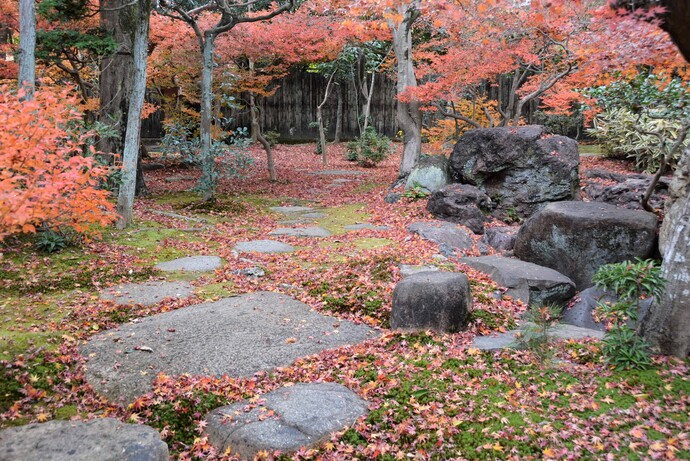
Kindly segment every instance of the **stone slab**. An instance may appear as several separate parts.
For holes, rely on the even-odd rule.
[[[315,238],[328,237],[332,235],[331,232],[326,229],[319,227],[302,227],[298,228],[277,228],[268,235],[279,236],[291,236],[298,237]]]
[[[145,425],[127,424],[112,418],[103,418],[86,422],[78,421],[51,421],[46,423],[25,425],[0,431],[0,461],[168,461],[169,457],[168,447],[161,439],[159,433],[151,427]]]
[[[284,214],[301,213],[312,212],[313,208],[309,207],[299,206],[279,206],[275,207],[270,207],[269,209],[274,212]]]
[[[291,245],[282,242],[271,240],[256,240],[254,241],[246,241],[237,243],[234,248],[236,252],[246,252],[269,253],[290,253],[295,251],[295,248]]]
[[[369,223],[361,223],[359,224],[348,225],[344,226],[344,230],[367,230],[386,231],[392,229],[388,226],[382,225],[380,226]]]
[[[424,272],[434,272],[439,271],[439,267],[432,265],[411,265],[401,264],[399,267],[401,276],[405,277],[419,273]]]
[[[375,331],[365,326],[323,315],[311,310],[308,305],[282,294],[270,292],[257,292],[192,306],[144,318],[94,336],[80,351],[88,359],[86,377],[96,390],[111,399],[129,402],[151,389],[151,382],[160,371],[172,376],[187,373],[201,375],[242,377],[292,364],[298,358],[317,353],[323,350],[357,343],[376,336]]]
[[[296,451],[301,447],[311,447],[326,439],[330,433],[341,430],[351,425],[360,417],[368,413],[367,403],[346,387],[335,383],[308,383],[285,387],[262,396],[257,404],[253,404],[248,400],[214,410],[205,418],[208,424],[206,428],[210,443],[221,453],[229,448],[232,454],[238,454],[244,459],[252,459],[259,451],[290,453]]]
[[[473,339],[473,347],[483,350],[497,350],[507,348],[512,348],[517,347],[516,334],[520,333],[520,330],[512,330],[493,336],[478,336]],[[559,324],[551,330],[549,334],[558,339],[574,339],[578,340],[588,337],[599,339],[603,339],[604,333],[600,331],[563,324]]]
[[[408,231],[418,234],[425,239],[438,244],[440,252],[445,256],[455,256],[455,251],[471,249],[475,243],[468,232],[458,225],[448,222],[438,221],[436,222],[417,222],[413,223],[408,226]]]
[[[155,268],[164,271],[204,272],[208,272],[221,268],[223,263],[221,258],[217,256],[191,256],[160,263],[155,266]]]
[[[194,287],[188,282],[151,281],[137,284],[132,283],[119,285],[112,287],[106,289],[100,293],[100,298],[104,300],[111,300],[120,305],[126,305],[139,304],[147,306],[154,305],[166,298],[182,299],[191,296],[194,291]]]
[[[344,175],[349,175],[356,176],[368,174],[360,171],[348,170],[323,170],[310,173],[313,175],[339,176]]]

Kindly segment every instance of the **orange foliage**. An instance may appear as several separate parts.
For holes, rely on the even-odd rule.
[[[451,119],[440,119],[432,127],[423,129],[422,133],[428,142],[427,149],[433,154],[442,154],[451,149],[457,138],[474,127],[464,121]],[[496,109],[496,101],[490,101],[485,98],[477,98],[476,101],[465,99],[454,102],[454,111],[478,123],[485,128],[491,127],[492,123],[483,111],[485,107],[495,122],[500,119],[500,115]]]
[[[76,109],[78,99],[69,95],[69,90],[55,91],[46,88],[37,90],[33,101],[21,101],[22,94],[15,94],[10,87],[4,86],[0,88],[0,134],[0,230],[0,241],[11,234],[35,232],[39,226],[54,228],[65,226],[84,233],[91,224],[108,224],[114,220],[114,207],[107,199],[108,192],[98,188],[108,171],[96,165],[94,159],[83,155],[85,143],[93,134],[78,131],[82,116]]]

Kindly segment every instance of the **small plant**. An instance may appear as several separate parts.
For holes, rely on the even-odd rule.
[[[605,265],[598,270],[593,279],[597,287],[615,293],[617,301],[611,304],[603,303],[599,305],[613,326],[606,334],[603,343],[603,352],[608,362],[619,369],[643,369],[648,367],[651,363],[649,344],[640,336],[638,323],[641,300],[652,295],[658,299],[663,293],[665,282],[661,274],[661,269],[656,261],[637,259],[635,263],[630,261]]]
[[[407,199],[410,202],[428,198],[431,195],[429,191],[418,183],[414,182],[412,187],[406,190],[401,195],[402,197]]]
[[[274,146],[278,144],[280,137],[280,133],[275,131],[268,131],[263,134],[263,135],[266,140],[271,148],[276,147]]]
[[[563,309],[559,306],[547,304],[542,306],[534,305],[530,306],[525,315],[527,322],[522,329],[518,341],[520,345],[535,352],[542,362],[546,362],[550,360],[552,354],[551,347],[552,339],[551,332],[557,321]]]
[[[392,150],[391,140],[386,137],[378,134],[373,127],[368,127],[358,140],[352,141],[347,144],[346,159],[350,161],[357,161],[360,166],[369,168],[373,167],[388,158]]]
[[[70,241],[69,237],[62,233],[54,230],[45,230],[38,233],[35,243],[36,247],[41,251],[47,253],[54,253],[59,252],[66,248],[69,245]]]

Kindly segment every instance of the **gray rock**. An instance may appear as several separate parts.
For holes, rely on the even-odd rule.
[[[312,220],[319,219],[323,218],[327,216],[326,213],[320,212],[309,212],[300,214],[300,218],[307,220]]]
[[[396,286],[394,290],[390,323],[392,328],[407,330],[424,330],[429,329],[441,332],[456,332],[465,328],[468,321],[468,314],[472,304],[469,282],[466,276],[460,273],[436,272],[421,272],[402,279]]]
[[[481,256],[483,257],[464,258],[460,260],[471,267],[487,274],[498,284],[508,289],[507,294],[512,297],[519,299],[529,305],[542,305],[552,303],[562,305],[575,295],[575,285],[570,279],[555,270],[519,260],[497,256]]]
[[[549,205],[524,223],[517,235],[514,251],[518,258],[557,270],[574,281],[578,290],[593,286],[592,277],[601,265],[651,256],[655,248],[656,239],[657,217],[652,213],[628,210],[603,203],[591,202],[557,202]]]
[[[437,266],[429,265],[410,265],[402,264],[399,266],[401,277],[406,277],[422,272],[435,272],[440,270]]]
[[[506,127],[471,130],[459,139],[450,158],[451,169],[454,179],[458,182],[475,185],[490,197],[496,206],[495,215],[504,218],[509,213],[514,213],[521,218],[528,217],[547,203],[564,200],[573,200],[579,198],[579,185],[578,170],[579,162],[578,145],[576,141],[562,136],[548,136],[543,126],[525,126],[523,127]]]
[[[489,213],[491,206],[491,201],[487,195],[474,186],[463,184],[452,184],[447,186],[443,187],[432,194],[427,204],[427,210],[437,218],[464,225],[477,234],[482,234],[484,231],[485,213]]]
[[[624,177],[620,182],[611,185],[603,184],[593,181],[589,181],[585,187],[584,190],[591,201],[603,202],[628,209],[637,210],[642,210],[641,199],[652,180],[652,175],[633,175],[629,177]],[[654,208],[662,208],[668,196],[669,179],[661,177],[650,198],[649,204]]]
[[[265,271],[259,267],[250,267],[252,268],[248,268],[242,269],[238,271],[232,271],[235,273],[246,276],[247,277],[257,277],[255,278],[264,277],[265,275]]]
[[[126,424],[111,418],[103,418],[86,422],[78,421],[53,421],[16,427],[0,431],[0,461],[152,461],[168,461],[169,457],[168,448],[156,430],[146,425]]]
[[[446,185],[450,183],[450,177],[448,159],[442,155],[428,156],[423,154],[409,175],[406,182],[405,189],[408,190],[419,186],[428,192],[434,192]]]
[[[490,246],[498,251],[508,251],[513,250],[519,226],[505,226],[503,227],[494,227],[487,229],[480,242]]]
[[[177,259],[157,264],[154,268],[164,271],[206,272],[209,272],[221,268],[223,263],[221,258],[217,256],[191,256]]]
[[[214,410],[205,418],[208,424],[205,430],[211,444],[221,453],[229,448],[233,454],[238,454],[245,459],[253,459],[257,453],[264,450],[271,453],[277,450],[287,454],[297,451],[301,447],[312,447],[326,439],[330,433],[341,430],[353,424],[360,417],[368,413],[367,403],[347,388],[339,384],[331,383],[310,383],[284,387],[262,396],[258,403],[254,404],[247,400]]]
[[[602,331],[606,330],[605,324],[600,322],[596,322],[593,317],[593,312],[596,308],[599,302],[606,303],[612,303],[616,302],[617,298],[614,293],[606,292],[596,287],[592,287],[584,290],[579,294],[579,300],[563,312],[561,322],[567,324],[590,329]],[[638,318],[643,318],[650,306],[652,299],[650,298],[640,302],[640,310],[638,314]],[[635,324],[631,322],[630,326],[634,328]]]
[[[394,204],[400,201],[402,196],[400,193],[394,192],[392,192],[387,194],[384,198],[384,202],[390,204]]]
[[[306,237],[311,238],[328,237],[332,235],[329,231],[323,228],[319,227],[303,227],[299,228],[277,228],[268,235],[279,236],[283,236]]]
[[[313,208],[301,206],[279,206],[275,207],[270,207],[269,209],[274,212],[283,214],[304,213],[310,212],[314,211]]]
[[[458,225],[447,222],[417,222],[408,226],[408,231],[419,234],[423,238],[431,241],[439,245],[439,249],[444,256],[455,256],[456,250],[461,251],[473,248],[474,242],[470,235],[462,228]]]
[[[369,230],[384,231],[392,229],[388,226],[383,225],[379,226],[368,223],[362,223],[360,224],[348,225],[344,226],[344,229],[349,230]]]
[[[368,173],[364,172],[351,170],[323,170],[321,171],[317,171],[310,174],[314,175],[337,176],[345,175],[346,176],[350,175],[355,176],[364,175]]]
[[[111,300],[120,305],[124,305],[139,304],[147,306],[154,305],[166,298],[182,299],[191,296],[194,291],[194,287],[188,282],[151,281],[137,284],[124,284],[108,288],[100,293],[100,298],[104,300]]]
[[[281,366],[289,366],[295,359],[328,349],[357,343],[375,336],[375,332],[367,327],[314,312],[305,304],[282,294],[270,292],[257,292],[192,306],[144,318],[92,337],[81,349],[81,353],[88,358],[86,376],[90,384],[99,392],[111,399],[130,402],[151,389],[151,382],[160,371],[172,376],[186,373],[200,375],[244,377]]]
[[[473,347],[483,350],[498,350],[508,348],[515,348],[519,345],[516,336],[522,330],[511,330],[501,334],[490,336],[478,336],[473,339]],[[602,339],[604,335],[601,331],[577,327],[570,325],[560,324],[550,330],[549,335],[558,339],[573,339],[577,340],[590,337],[597,339]]]
[[[268,240],[257,240],[253,241],[238,242],[233,249],[238,252],[276,253],[290,253],[296,251],[293,246],[278,241]]]

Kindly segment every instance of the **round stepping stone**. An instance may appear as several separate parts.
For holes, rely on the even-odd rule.
[[[205,303],[147,317],[94,336],[79,351],[88,358],[86,378],[97,391],[114,401],[132,402],[139,396],[151,390],[151,383],[161,371],[170,376],[188,373],[193,375],[242,377],[292,364],[296,359],[328,349],[354,344],[376,337],[377,333],[365,326],[323,315],[312,310],[309,306],[286,295],[272,292],[256,292]]]
[[[153,305],[166,298],[171,298],[180,299],[188,297],[193,294],[194,287],[190,284],[186,282],[171,282],[159,281],[157,282],[148,282],[137,284],[124,284],[109,288],[100,293],[100,298],[104,300],[111,300],[120,305],[124,305],[139,304],[147,306]]]
[[[46,423],[25,425],[0,431],[0,460],[26,461],[31,460],[56,461],[168,461],[169,453],[167,445],[161,440],[160,435],[154,428],[145,425],[127,424],[112,418],[103,418],[86,422],[78,421],[51,421]]]
[[[218,269],[222,266],[222,261],[220,257],[216,256],[192,256],[190,257],[185,257],[157,264],[155,268],[165,272],[172,271],[199,272],[209,272]]]
[[[288,244],[282,242],[271,240],[256,240],[254,241],[246,241],[237,243],[234,248],[236,252],[246,252],[269,253],[290,253],[295,251],[294,247]]]
[[[493,336],[478,336],[473,339],[473,347],[483,350],[497,350],[507,348],[513,348],[517,346],[518,342],[515,336],[522,330],[512,330]],[[549,335],[555,338],[562,339],[583,339],[587,337],[602,339],[605,332],[564,324],[559,324],[550,331]]]
[[[344,229],[349,230],[379,230],[383,231],[390,230],[390,226],[380,226],[374,225],[370,223],[363,223],[359,224],[349,225],[344,226]]]
[[[206,418],[207,425],[205,430],[211,444],[221,453],[229,448],[233,454],[238,454],[244,459],[253,459],[260,451],[289,453],[297,451],[301,447],[311,447],[326,439],[330,433],[341,430],[355,423],[358,418],[368,413],[367,402],[342,385],[334,383],[309,383],[285,387],[261,396],[261,403],[250,410],[246,411],[252,403],[248,400],[214,410]]]
[[[305,227],[301,228],[277,228],[268,235],[284,236],[307,237],[328,237],[332,235],[329,231],[323,228],[319,227]]]
[[[276,207],[269,207],[270,210],[275,212],[284,214],[299,213],[304,213],[313,211],[313,208],[301,206],[280,206]]]

